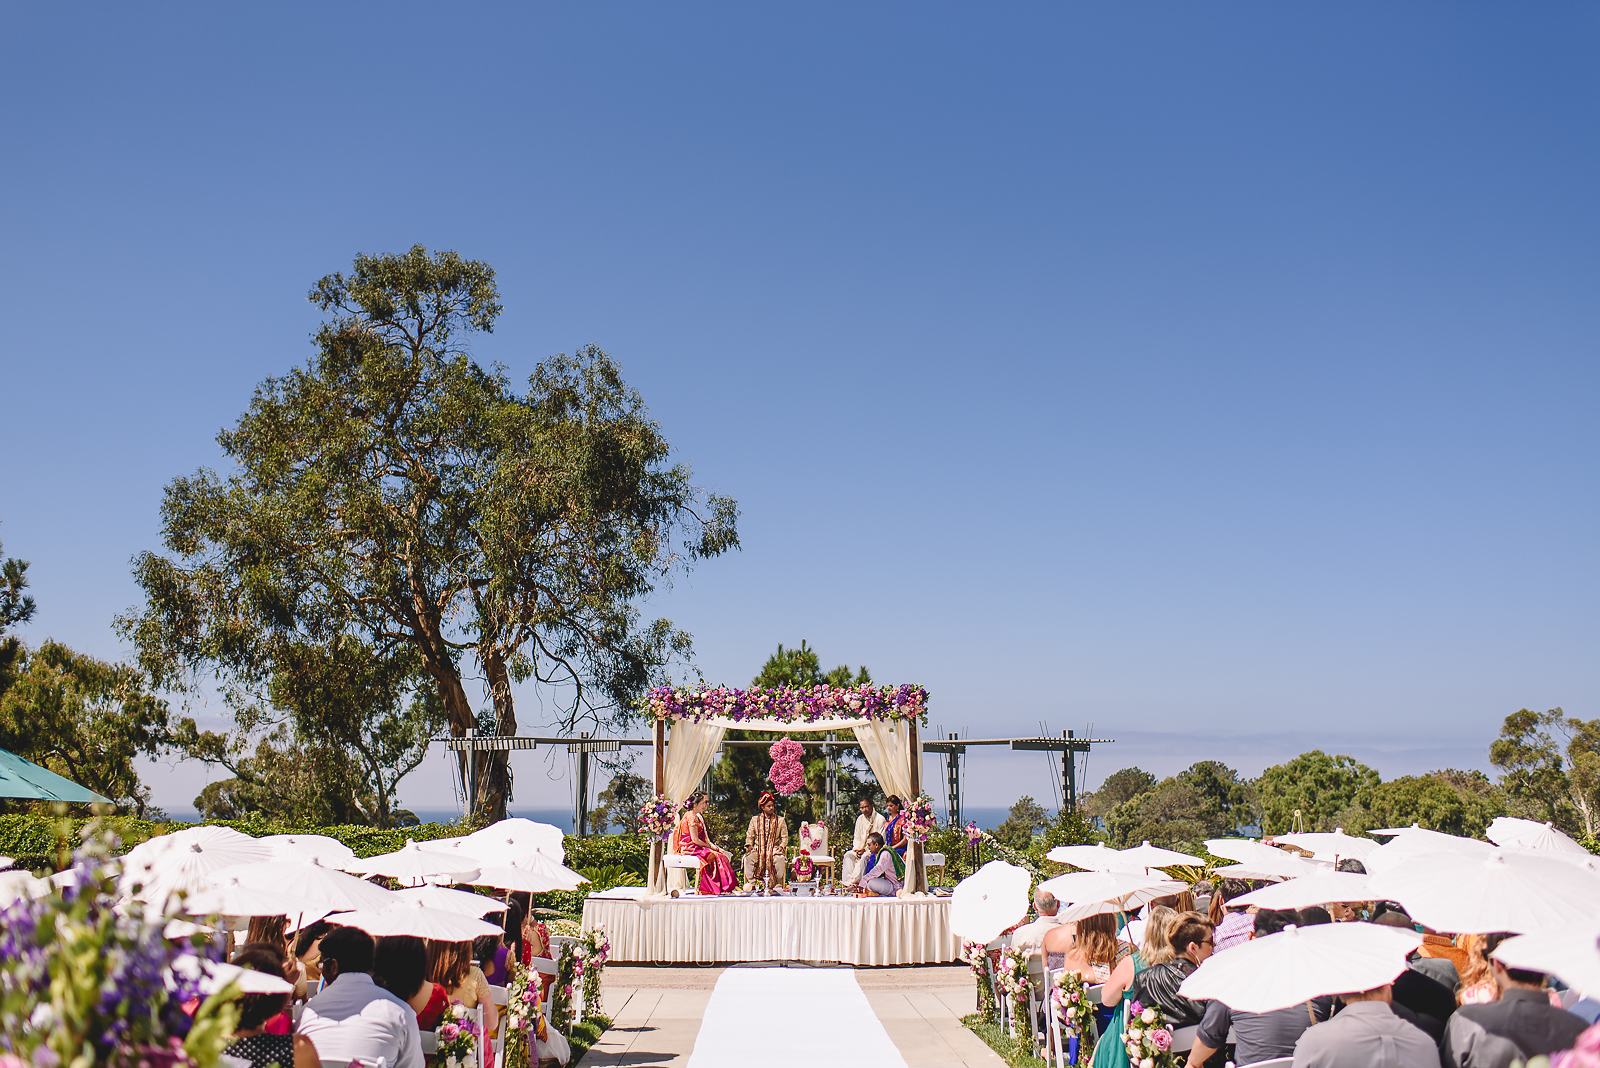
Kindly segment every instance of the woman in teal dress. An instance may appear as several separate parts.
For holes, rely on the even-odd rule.
[[[1129,1068],[1130,1062],[1123,1040],[1123,1036],[1134,977],[1153,964],[1172,959],[1173,953],[1166,931],[1177,913],[1163,906],[1156,906],[1147,910],[1141,943],[1114,971],[1106,986],[1114,990],[1120,986],[1120,1002],[1097,1042],[1091,1064],[1092,1068]]]

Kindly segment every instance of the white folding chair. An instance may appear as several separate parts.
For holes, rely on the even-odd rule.
[[[420,1031],[419,1035],[421,1043],[421,1050],[424,1056],[435,1055],[438,1050],[438,1035],[436,1031]]]
[[[477,1026],[477,1032],[479,1039],[474,1048],[475,1053],[474,1058],[477,1068],[485,1068],[486,1062],[484,1045],[489,1039],[485,1030],[485,1012],[483,1004],[479,1002],[474,1008],[475,1021]]]
[[[1043,989],[1047,1059],[1058,1068],[1065,1068],[1064,1038],[1053,1000],[1054,983],[1061,970],[1046,967],[1044,973],[1044,985]]]
[[[1199,1025],[1190,1025],[1174,1029],[1171,1050],[1174,1054],[1187,1053],[1192,1049],[1196,1040]]]
[[[667,870],[668,888],[670,893],[693,893],[698,880],[698,872],[702,864],[701,859],[694,856],[679,854],[675,852],[668,852],[663,855],[663,862]]]
[[[1264,1061],[1256,1062],[1251,1068],[1289,1068],[1293,1065],[1294,1057],[1283,1057]]]
[[[942,871],[946,865],[946,859],[944,853],[925,853],[923,857],[924,871],[925,875],[931,877],[932,870],[936,868]]]
[[[1027,1016],[1030,1042],[1035,1051],[1047,1050],[1047,1029],[1041,1025],[1041,1013],[1051,1007],[1050,995],[1047,986],[1047,974],[1043,952],[1036,949],[1029,953],[1026,959],[1029,981]]]
[[[360,1058],[325,1058],[319,1057],[321,1068],[387,1068],[387,1058],[366,1059]]]
[[[1010,935],[1005,933],[984,947],[985,961],[985,968],[998,1011],[999,1026],[1002,1033],[1009,1033],[1012,1016],[1012,1009],[1009,996],[1000,989],[996,980],[994,962],[990,954],[1010,946]]]

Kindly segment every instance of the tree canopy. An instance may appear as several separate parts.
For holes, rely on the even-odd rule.
[[[354,640],[382,659],[406,660],[430,687],[452,733],[512,734],[517,728],[514,685],[540,684],[559,729],[625,719],[634,698],[689,646],[688,637],[665,620],[641,621],[636,604],[671,573],[737,546],[735,502],[699,491],[611,357],[593,346],[541,361],[519,391],[502,368],[481,366],[467,350],[473,336],[491,332],[502,307],[492,269],[484,263],[416,247],[400,255],[359,255],[350,274],[329,274],[315,285],[310,300],[327,315],[307,363],[261,383],[244,415],[218,438],[232,468],[223,474],[203,469],[168,484],[162,505],[165,554],[144,553],[134,567],[146,603],[122,621],[152,677],[175,688],[207,672],[263,701],[294,650]],[[474,812],[485,819],[503,815],[512,784],[504,752],[480,755]],[[482,679],[487,703],[481,708],[468,693],[467,679]]]
[[[1377,771],[1348,755],[1330,755],[1320,750],[1311,750],[1285,763],[1266,768],[1256,782],[1264,833],[1275,834],[1291,832],[1299,827],[1310,830],[1331,830],[1342,813],[1356,803],[1365,791],[1378,784],[1380,777]]]
[[[1501,770],[1500,784],[1518,815],[1553,823],[1572,834],[1592,840],[1600,839],[1600,719],[1587,721],[1566,715],[1561,708],[1536,712],[1524,708],[1506,717],[1499,737],[1490,746],[1490,761]]]

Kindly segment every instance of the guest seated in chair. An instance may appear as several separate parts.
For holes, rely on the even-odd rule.
[[[904,884],[904,863],[893,850],[887,847],[881,834],[874,832],[868,835],[867,850],[870,860],[861,881],[860,896],[895,897]]]
[[[883,815],[875,811],[874,803],[870,795],[862,795],[858,802],[860,814],[855,823],[852,848],[844,853],[841,876],[841,886],[857,886],[871,860],[867,847],[868,836],[875,833],[879,836],[881,849],[886,823]]]
[[[717,895],[733,889],[736,883],[731,863],[731,853],[710,843],[703,814],[709,809],[709,799],[703,791],[695,791],[688,800],[688,807],[678,824],[673,836],[674,851],[681,855],[698,857],[702,862],[698,874],[697,890],[700,894]]]
[[[759,813],[750,820],[745,839],[742,864],[744,880],[747,885],[760,885],[768,882],[775,887],[785,885],[787,873],[788,830],[786,821],[778,814],[775,797],[771,792],[763,792],[758,801]]]

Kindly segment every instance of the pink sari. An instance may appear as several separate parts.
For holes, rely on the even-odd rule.
[[[698,814],[691,811],[683,817],[674,833],[674,849],[678,854],[698,857],[702,862],[699,872],[697,887],[699,894],[716,895],[733,889],[737,883],[729,859],[723,854],[710,848],[701,842],[708,842],[702,818]]]

